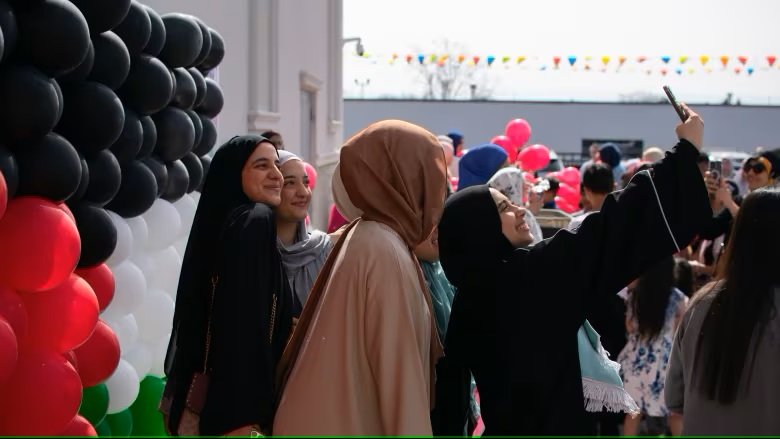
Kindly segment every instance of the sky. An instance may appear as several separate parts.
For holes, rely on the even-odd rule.
[[[450,56],[467,55],[458,77],[470,76],[467,81],[492,99],[543,100],[617,101],[650,95],[662,98],[661,85],[668,83],[682,100],[694,103],[721,103],[730,91],[743,104],[780,105],[780,1],[772,0],[536,0],[481,0],[477,1],[451,0],[344,0],[344,37],[361,37],[367,57],[356,57],[354,43],[344,45],[344,85],[346,97],[420,97],[425,91],[416,54],[442,54],[445,40],[455,47]],[[473,55],[481,56],[477,67],[466,66]],[[491,68],[484,65],[488,54],[498,58]],[[731,56],[726,68],[721,66],[720,55]],[[774,55],[779,58],[771,68],[766,55]],[[601,60],[604,55],[611,57],[603,73]],[[618,68],[618,58],[621,54],[628,60]],[[710,56],[707,64],[701,65],[700,55]],[[668,65],[660,59],[664,54],[672,57]],[[410,65],[404,60],[408,53],[414,56]],[[568,56],[577,56],[574,65],[569,65]],[[744,65],[737,59],[738,55],[748,57]],[[459,97],[469,96],[467,84]],[[527,59],[519,64],[514,61],[521,55]],[[502,63],[503,56],[512,56],[507,64]],[[554,56],[562,57],[555,69]],[[639,56],[647,56],[646,62],[638,62]],[[682,65],[679,56],[689,56]],[[393,53],[399,57],[391,64]]]

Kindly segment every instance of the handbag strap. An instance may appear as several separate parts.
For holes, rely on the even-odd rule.
[[[219,279],[218,275],[214,274],[211,278],[212,287],[211,290],[207,324],[207,329],[204,355],[203,374],[207,374],[207,369],[210,350],[212,334],[211,332],[213,309],[216,288],[218,284]]]

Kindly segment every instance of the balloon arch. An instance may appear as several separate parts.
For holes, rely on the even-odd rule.
[[[221,62],[225,48],[221,36],[196,17],[175,13],[162,15],[134,0],[0,0],[0,257],[0,435],[165,435],[157,408],[164,384],[163,363],[169,337],[181,261],[203,181],[217,136],[214,120],[224,106],[221,88],[207,74]]]

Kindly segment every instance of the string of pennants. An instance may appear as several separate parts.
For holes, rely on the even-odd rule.
[[[751,76],[756,70],[764,70],[775,67],[780,68],[777,55],[749,56],[739,55],[735,56],[727,55],[716,56],[702,55],[695,57],[685,55],[675,56],[664,55],[656,57],[640,56],[614,56],[604,55],[599,57],[589,56],[509,56],[481,55],[421,54],[404,54],[394,53],[386,55],[365,54],[353,56],[371,59],[376,61],[384,59],[391,65],[425,65],[442,67],[457,65],[465,65],[471,67],[494,67],[501,66],[508,67],[536,68],[540,70],[557,69],[619,71],[628,65],[639,67],[657,65],[660,73],[692,74],[698,71],[707,72],[730,70],[737,74],[744,72]],[[649,74],[654,71],[651,67],[645,71]]]

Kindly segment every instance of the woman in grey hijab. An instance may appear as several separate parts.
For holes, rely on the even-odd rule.
[[[306,219],[312,195],[307,174],[302,159],[287,151],[279,150],[280,167],[284,180],[281,195],[281,204],[275,208],[278,244],[286,274],[296,303],[295,317],[298,317],[321,268],[333,246],[330,237],[323,232],[316,230],[309,232],[306,226]]]

